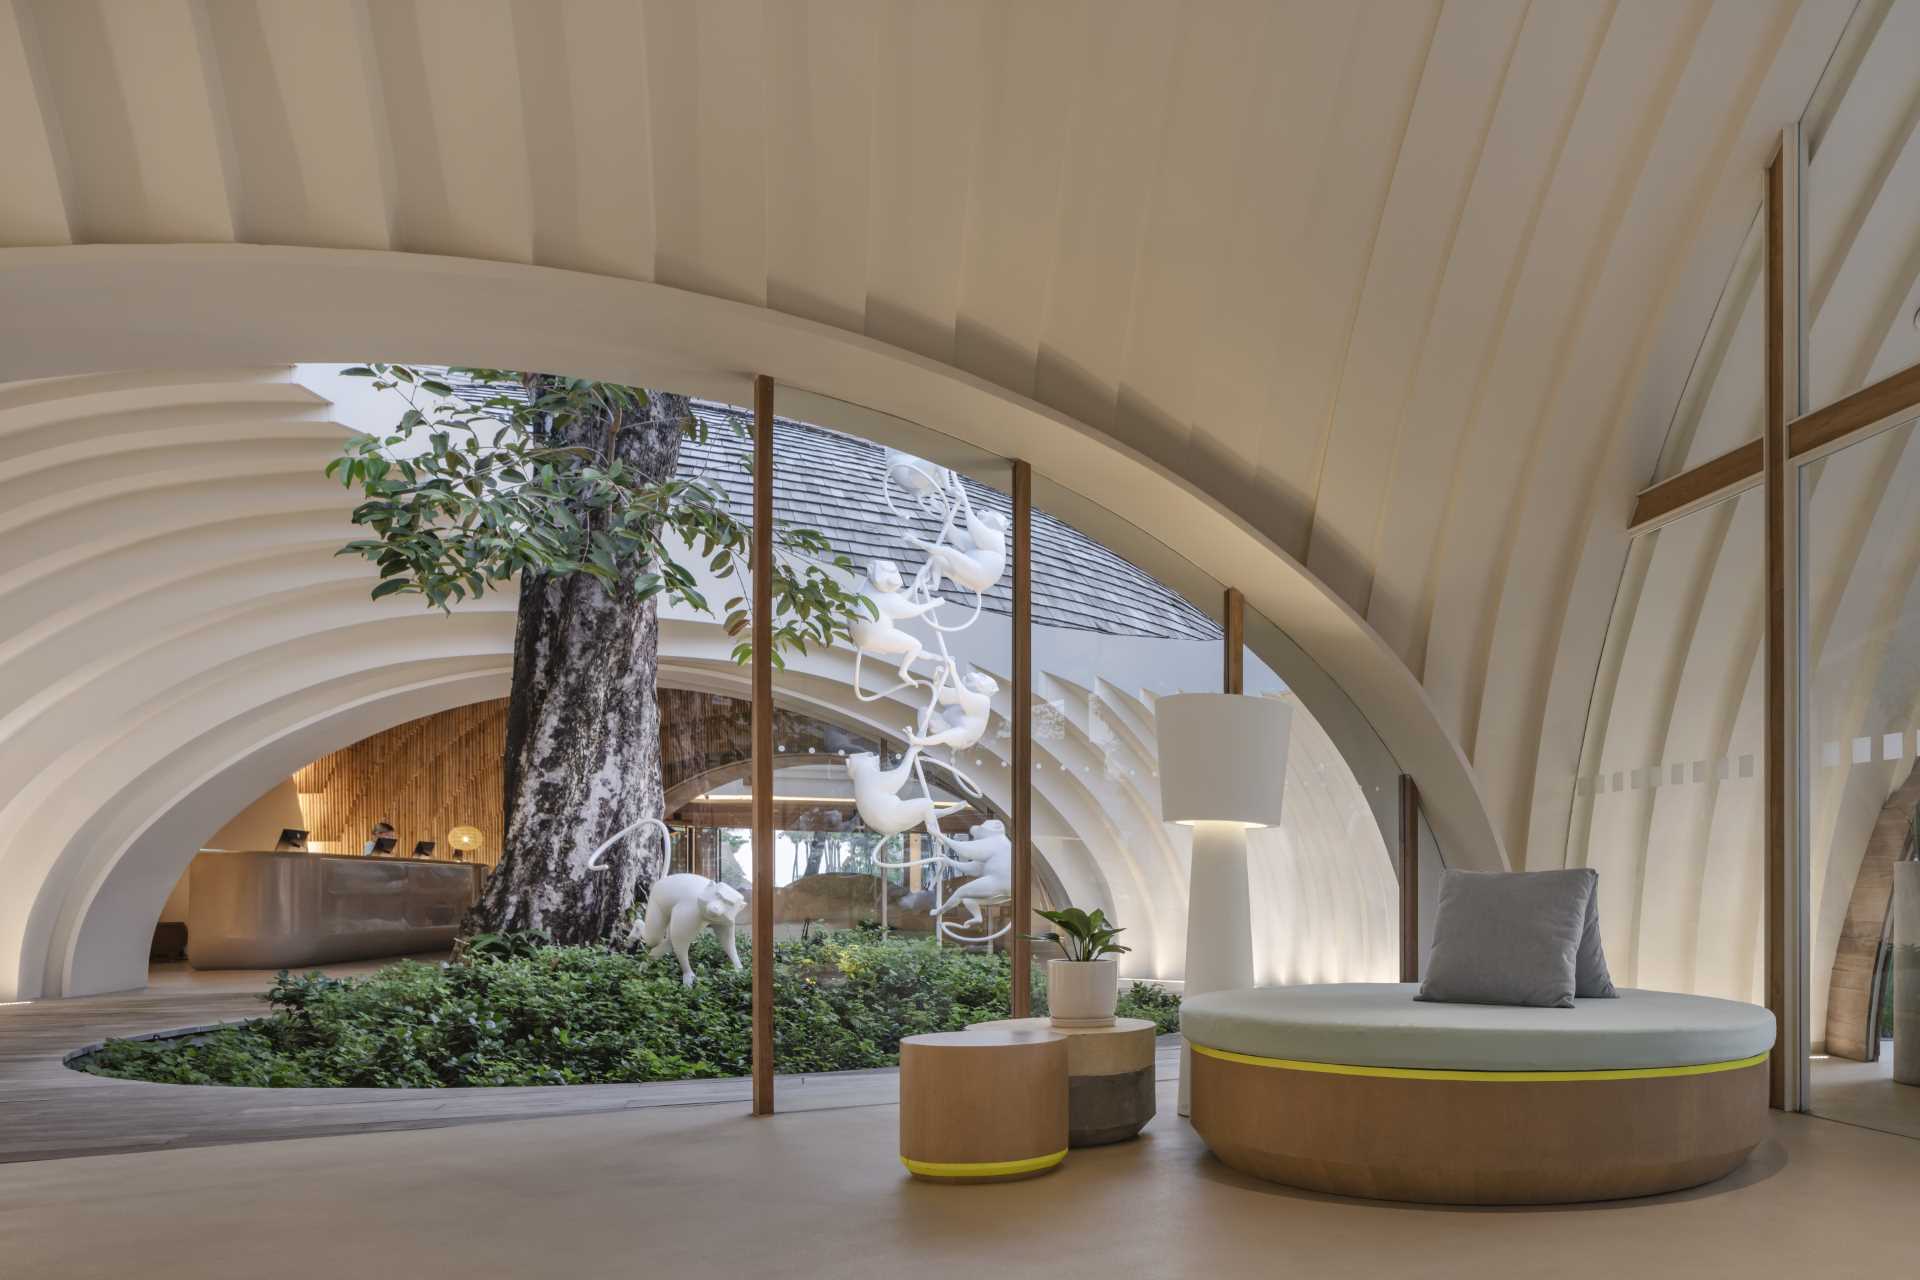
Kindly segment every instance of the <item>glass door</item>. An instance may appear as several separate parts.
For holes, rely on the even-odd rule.
[[[1920,524],[1920,420],[1908,420],[1799,467],[1802,537],[1801,623],[1804,648],[1801,757],[1804,774],[1804,854],[1807,876],[1809,1111],[1828,1118],[1920,1138],[1920,863],[1916,863],[1916,813],[1920,813]]]

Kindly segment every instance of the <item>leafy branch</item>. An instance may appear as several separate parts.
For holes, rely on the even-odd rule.
[[[691,413],[676,423],[657,416],[658,405],[640,388],[582,379],[490,369],[454,370],[493,392],[470,403],[433,372],[402,364],[372,363],[344,371],[404,397],[408,406],[390,435],[354,435],[325,471],[362,494],[351,520],[370,534],[339,549],[375,564],[381,578],[371,597],[413,593],[442,610],[528,573],[587,576],[640,602],[656,596],[710,615],[714,612],[687,560],[696,556],[714,576],[732,576],[742,589],[723,605],[727,633],[738,638],[748,631],[745,582],[752,571],[752,527],[736,518],[724,492],[698,478],[649,474],[632,447],[645,431],[677,430],[686,439],[704,443],[707,428]],[[874,606],[845,585],[854,580],[854,565],[817,530],[779,523],[773,531],[773,660],[847,637],[850,619]],[[751,655],[751,640],[739,640],[733,656],[742,663]]]

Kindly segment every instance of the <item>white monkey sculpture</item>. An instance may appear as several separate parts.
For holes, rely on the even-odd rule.
[[[885,471],[883,483],[883,497],[889,509],[893,510],[890,486],[897,485],[905,494],[914,499],[924,508],[931,506],[939,495],[946,491],[951,481],[951,471],[947,468],[927,461],[893,448],[886,448],[885,453]]]
[[[975,926],[982,922],[982,907],[1007,899],[1011,895],[1013,875],[1013,849],[1002,822],[996,818],[971,827],[968,840],[943,839],[942,844],[949,851],[940,858],[959,873],[975,877],[956,890],[939,908],[939,917],[956,904],[965,904],[969,914],[962,926]],[[940,928],[947,928],[943,920],[936,920]]]
[[[902,533],[907,542],[927,553],[933,573],[932,588],[938,589],[942,580],[949,580],[977,595],[993,588],[1004,574],[1007,554],[1007,519],[998,512],[975,513],[969,503],[966,508],[966,534],[950,532],[946,542],[929,543],[910,532]]]
[[[943,746],[956,753],[978,745],[988,730],[997,682],[982,671],[965,674],[947,647],[946,634],[967,631],[980,617],[984,593],[997,586],[1008,564],[1008,518],[997,512],[976,513],[963,482],[950,470],[889,448],[880,483],[883,504],[898,516],[892,493],[896,487],[940,526],[931,542],[903,529],[902,539],[928,556],[908,586],[894,561],[876,559],[864,585],[878,617],[856,619],[849,628],[854,647],[856,696],[869,703],[911,688],[925,693],[915,726],[906,729],[907,754],[893,769],[884,769],[873,751],[851,755],[845,760],[861,820],[884,839],[923,825],[934,838],[934,849],[903,863],[874,860],[881,869],[924,865],[934,871],[931,895],[937,931],[962,943],[987,943],[1011,930],[1011,921],[989,937],[952,934],[943,914],[957,901],[967,905],[969,926],[982,924],[982,908],[1011,896],[1012,846],[998,820],[974,826],[971,839],[951,842],[941,831],[921,752]],[[898,658],[899,685],[872,695],[860,690],[861,661],[866,657]],[[948,582],[975,595],[971,616],[946,626],[936,613],[946,602],[937,593]],[[941,896],[947,867],[973,877],[950,901]],[[941,664],[935,679],[918,678],[912,669],[924,656]],[[934,651],[899,624],[915,619],[930,632]],[[965,790],[979,795],[954,758],[943,764]],[[918,782],[916,798],[901,796],[911,779]]]
[[[880,836],[889,837],[923,824],[932,835],[940,836],[936,806],[930,795],[904,799],[899,794],[911,775],[919,751],[917,747],[910,750],[900,763],[891,770],[881,770],[878,755],[869,751],[847,756],[846,768],[852,782],[856,807],[863,823]]]
[[[696,981],[689,957],[689,947],[702,928],[710,926],[736,972],[742,968],[736,945],[736,917],[747,901],[739,891],[699,874],[679,873],[662,877],[654,886],[649,897],[640,934],[642,944],[650,947],[649,957],[658,958],[671,948],[679,962],[683,985],[691,988]]]
[[[639,935],[643,944],[651,947],[651,956],[659,957],[671,946],[680,963],[683,985],[691,988],[695,980],[689,957],[689,946],[702,928],[710,924],[736,971],[742,968],[736,945],[736,918],[746,899],[737,890],[695,873],[665,874],[651,889]],[[651,826],[659,832],[664,867],[670,863],[671,830],[658,818],[642,817],[601,844],[588,859],[587,869],[599,873],[610,869],[600,859],[609,849],[641,826]]]
[[[962,679],[957,677],[957,664],[950,661],[943,679],[939,684],[936,697],[940,706],[957,708],[957,715],[930,715],[925,736],[907,733],[908,744],[917,747],[948,747],[957,751],[967,750],[977,744],[985,734],[991,715],[991,700],[999,687],[994,679],[983,672],[972,671]]]
[[[873,590],[868,594],[879,617],[856,616],[849,627],[851,637],[860,654],[901,655],[898,670],[899,678],[908,685],[919,683],[911,672],[912,664],[922,656],[925,648],[920,640],[896,625],[901,621],[922,616],[940,607],[945,602],[933,595],[922,602],[913,601],[903,589],[904,583],[898,566],[893,561],[883,559],[873,562],[869,578]]]

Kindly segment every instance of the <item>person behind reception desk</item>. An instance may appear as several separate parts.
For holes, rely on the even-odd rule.
[[[396,829],[389,823],[382,821],[375,824],[372,830],[371,837],[363,847],[363,856],[391,853],[397,841]]]

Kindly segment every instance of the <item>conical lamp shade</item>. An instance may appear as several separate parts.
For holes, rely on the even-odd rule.
[[[1227,694],[1195,693],[1164,696],[1154,704],[1163,821],[1179,823],[1225,822],[1258,828],[1280,824],[1292,704],[1282,699]]]

